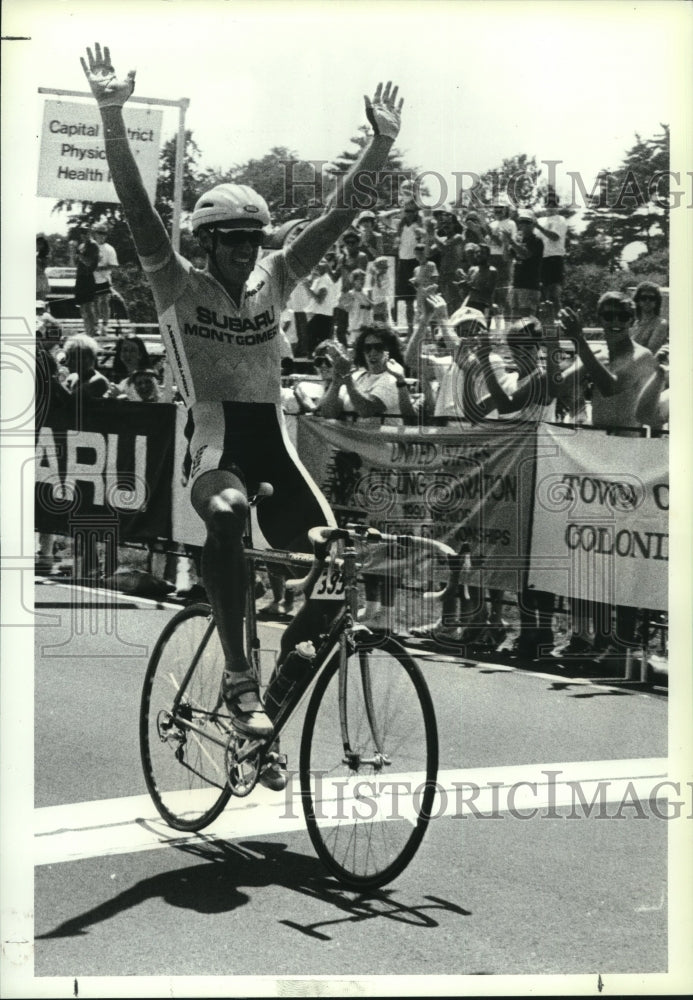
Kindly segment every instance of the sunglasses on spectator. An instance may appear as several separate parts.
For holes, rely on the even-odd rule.
[[[322,356],[314,359],[314,365],[317,367],[332,367],[332,362],[326,357]]]
[[[372,351],[376,351],[380,352],[385,350],[384,344],[377,342],[368,342],[364,344],[364,351],[367,352]]]
[[[259,248],[262,244],[264,239],[264,233],[259,230],[227,229],[216,228],[215,231],[218,241],[222,246],[229,247],[237,247],[242,245],[248,243],[253,247]]]
[[[615,320],[624,321],[631,319],[631,315],[629,311],[621,310],[608,310],[600,313],[600,318],[608,322],[611,322]]]

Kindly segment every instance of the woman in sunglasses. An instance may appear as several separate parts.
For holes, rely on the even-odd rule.
[[[315,413],[322,416],[321,405],[322,401],[331,388],[334,378],[334,368],[328,352],[328,347],[334,341],[326,340],[318,344],[313,354],[313,365],[316,373],[320,378],[320,382],[301,380],[297,381],[293,389],[293,395],[298,406],[298,413]]]
[[[355,342],[352,362],[347,351],[335,342],[328,346],[336,376],[321,405],[321,416],[336,417],[344,413],[356,414],[360,424],[365,420],[374,425],[393,424],[415,420],[416,414],[404,375],[404,364],[397,334],[387,328],[364,326]]]
[[[658,286],[652,282],[642,282],[636,289],[634,295],[636,318],[632,332],[632,339],[637,343],[650,350],[654,356],[669,340],[669,330],[667,320],[661,316],[662,295]]]

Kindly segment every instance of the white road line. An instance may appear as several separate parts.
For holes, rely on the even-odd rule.
[[[42,579],[39,585],[63,590],[67,589],[73,592],[89,595],[95,602],[99,599],[112,602],[121,601],[130,603],[135,602],[146,606],[150,606],[157,610],[181,610],[185,605],[178,603],[170,603],[163,599],[155,599],[119,591],[115,589],[91,587],[72,583],[68,581],[64,582],[57,580]],[[69,610],[73,605],[66,601],[64,607]],[[75,602],[78,607],[80,602]]]
[[[248,798],[232,799],[218,820],[200,834],[182,833],[169,828],[159,816],[148,795],[67,804],[37,809],[34,813],[34,859],[36,866],[151,850],[211,839],[234,839],[304,830],[305,826],[301,805],[298,778],[294,773],[284,794],[257,787]],[[541,812],[567,806],[580,813],[581,803],[594,804],[592,812],[609,805],[625,803],[624,816],[632,815],[633,801],[647,801],[668,776],[667,758],[638,759],[572,762],[449,770],[438,772],[438,790],[433,811],[435,817],[450,816],[465,818],[515,810],[519,813]],[[412,798],[421,792],[422,776],[414,774],[385,775],[374,783],[362,780],[359,787],[348,792],[340,782],[323,781],[321,799],[326,822],[336,823],[352,810],[361,816],[375,813],[382,820],[411,818]],[[670,788],[658,790],[659,797],[666,799]]]

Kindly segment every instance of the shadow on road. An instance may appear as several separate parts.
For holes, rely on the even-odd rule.
[[[336,925],[380,918],[428,929],[439,926],[430,911],[441,911],[467,917],[471,912],[451,902],[427,895],[414,905],[406,905],[393,898],[396,890],[390,888],[361,894],[343,889],[336,880],[329,876],[316,858],[288,850],[287,845],[281,842],[247,841],[235,844],[201,836],[195,843],[175,845],[174,849],[203,859],[206,863],[193,868],[185,867],[145,879],[111,899],[62,923],[52,930],[37,936],[36,940],[85,935],[91,926],[104,922],[158,897],[169,905],[206,914],[228,913],[252,901],[251,895],[240,890],[278,886],[333,906],[339,915],[313,923],[285,920],[279,922],[314,939],[331,940],[325,929]]]

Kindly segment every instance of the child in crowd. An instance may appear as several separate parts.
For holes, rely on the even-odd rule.
[[[472,245],[465,246],[465,254],[469,248],[473,262],[468,268],[463,286],[466,297],[464,303],[467,307],[478,310],[484,315],[486,322],[490,325],[497,281],[497,270],[490,263],[490,247],[486,244]]]
[[[109,380],[97,370],[97,362],[98,346],[96,341],[85,334],[78,334],[68,339],[64,347],[65,361],[69,374],[66,380],[66,388],[76,397],[85,401],[102,398],[110,394],[111,388]]]
[[[411,281],[416,290],[415,313],[417,322],[427,313],[426,301],[427,296],[431,294],[432,286],[437,285],[438,270],[434,261],[428,259],[426,248],[424,243],[416,243],[415,252],[417,263]]]
[[[367,291],[373,306],[373,324],[379,326],[385,326],[389,324],[394,301],[394,290],[389,270],[389,259],[382,255],[369,266],[367,274]]]
[[[346,342],[347,347],[352,348],[362,327],[370,324],[373,313],[373,304],[369,294],[365,289],[366,271],[359,268],[350,273],[351,288],[342,295],[342,304],[348,315]]]

